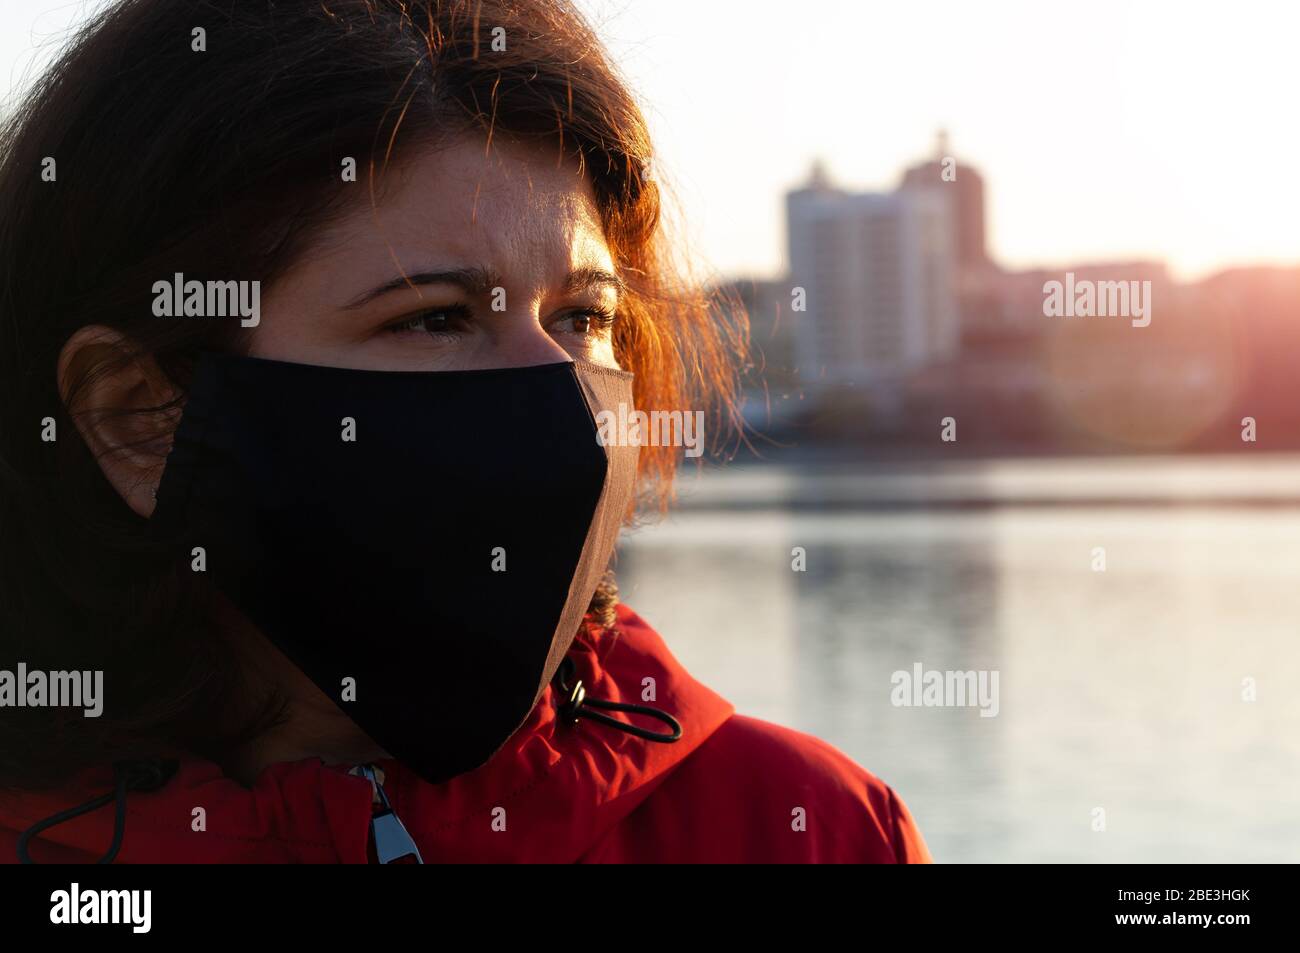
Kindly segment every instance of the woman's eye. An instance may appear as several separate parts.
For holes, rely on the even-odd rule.
[[[562,331],[584,335],[600,334],[608,330],[614,324],[615,318],[614,313],[604,309],[594,308],[575,312],[558,322]]]
[[[432,335],[454,335],[465,317],[464,308],[455,307],[447,308],[433,309],[416,314],[405,320],[385,327],[385,333],[402,333],[421,332]]]

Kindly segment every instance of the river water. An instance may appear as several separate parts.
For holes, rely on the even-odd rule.
[[[658,629],[688,670],[750,714],[823,737],[892,785],[907,802],[940,861],[1300,861],[1300,458],[1251,459],[1039,460],[912,466],[753,465],[686,478],[682,506],[669,520],[625,534],[617,566],[624,600]],[[924,670],[998,672],[998,714],[982,718],[978,707],[896,706],[891,678],[920,662]],[[805,570],[792,569],[795,546],[805,553]]]

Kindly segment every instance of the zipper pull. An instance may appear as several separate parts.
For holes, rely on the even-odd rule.
[[[402,823],[392,809],[385,792],[376,775],[374,765],[361,765],[357,770],[360,775],[370,781],[379,800],[380,810],[372,816],[370,828],[372,841],[375,846],[376,857],[379,864],[386,864],[404,861],[423,865],[422,858],[415,843]]]

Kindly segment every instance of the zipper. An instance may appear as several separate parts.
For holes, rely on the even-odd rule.
[[[371,782],[379,806],[372,817],[370,827],[371,841],[374,845],[377,864],[400,863],[424,864],[418,848],[406,829],[393,810],[373,765],[357,765],[356,772]]]

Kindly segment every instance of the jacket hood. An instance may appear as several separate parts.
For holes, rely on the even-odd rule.
[[[384,789],[392,809],[410,834],[425,862],[573,862],[646,799],[685,760],[734,714],[734,706],[684,671],[657,633],[627,607],[619,606],[616,625],[607,630],[584,626],[567,654],[590,699],[650,705],[671,715],[682,727],[679,741],[658,744],[583,716],[575,723],[560,714],[565,699],[552,682],[526,721],[485,765],[441,784],[429,785],[393,759],[373,762],[385,773]],[[116,862],[367,862],[373,792],[369,781],[349,773],[354,764],[327,765],[315,758],[267,766],[250,789],[225,776],[214,762],[185,758],[162,788],[127,794],[124,834]],[[16,862],[18,836],[34,823],[107,794],[105,805],[42,831],[27,847],[36,862],[90,862],[104,855],[114,838],[113,769],[106,765],[87,771],[58,792],[0,794],[0,862]],[[613,717],[659,732],[663,726],[639,714],[610,713]]]

